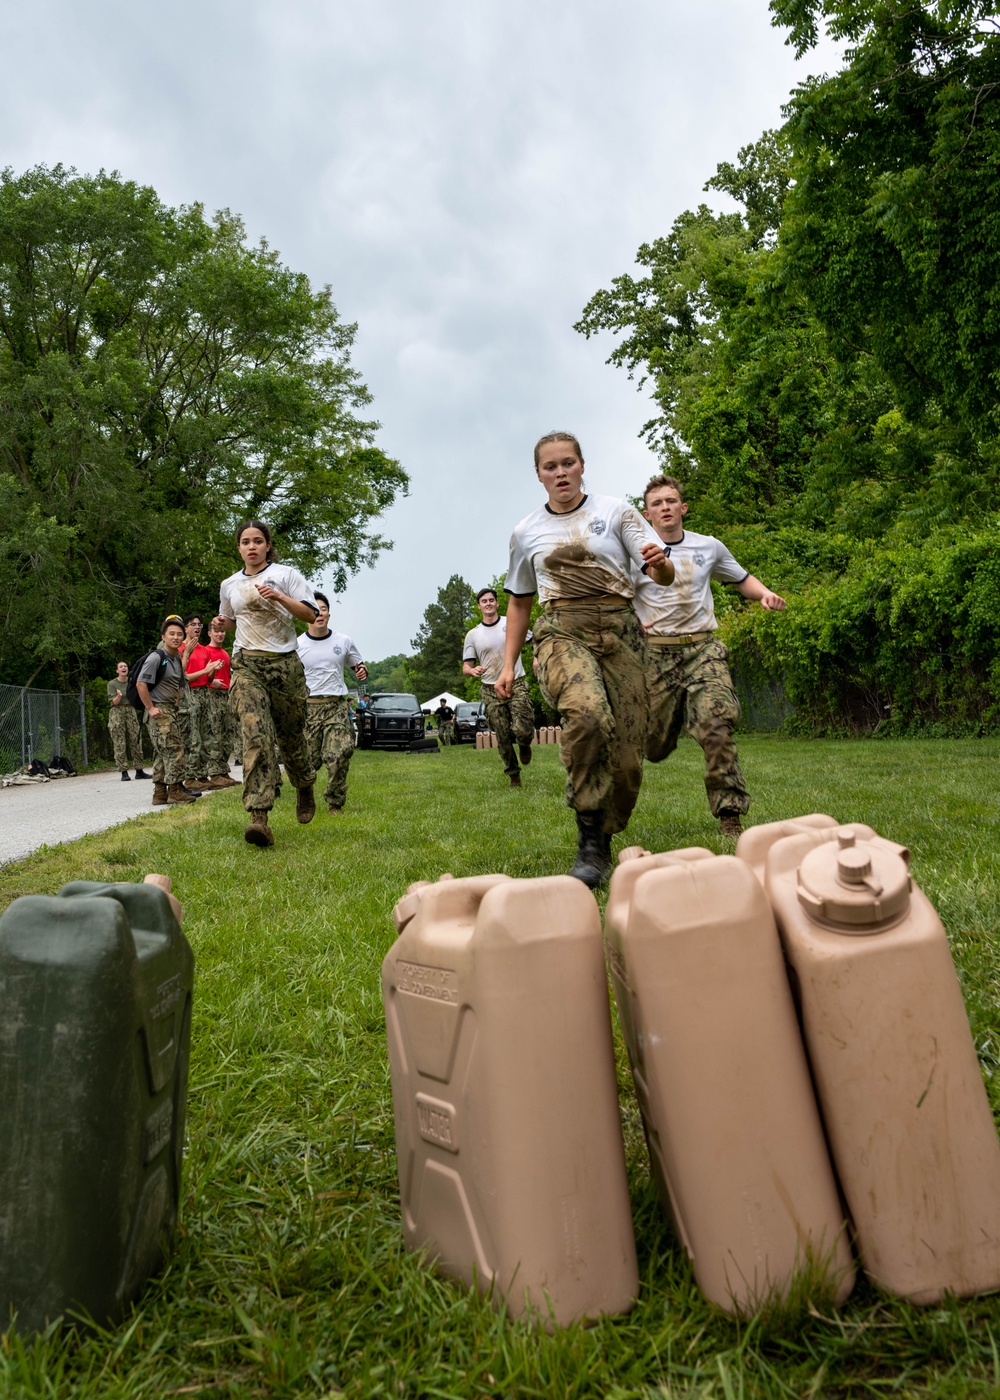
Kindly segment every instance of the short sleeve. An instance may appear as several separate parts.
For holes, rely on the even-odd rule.
[[[721,541],[716,540],[716,551],[711,573],[712,578],[725,583],[740,583],[749,576],[749,572],[740,565]]]
[[[475,664],[478,659],[478,654],[476,650],[474,639],[475,631],[471,629],[466,635],[464,639],[462,661]]]
[[[229,594],[228,579],[221,583],[220,591],[219,616],[235,621],[235,611],[230,601]]]
[[[161,657],[158,651],[154,651],[147,655],[137,679],[149,685],[153,685],[157,681],[161,667]]]
[[[508,571],[505,582],[505,591],[515,596],[531,596],[537,592],[537,581],[532,561],[515,531],[510,540],[510,554]]]
[[[630,559],[637,569],[644,572],[644,561],[641,553],[642,547],[648,543],[652,543],[664,548],[652,527],[634,506],[623,502],[621,517],[621,537]]]
[[[363,664],[363,659],[353,639],[347,638],[348,643],[346,651],[346,661],[352,667]]]
[[[297,570],[289,566],[287,577],[287,586],[285,590],[291,597],[308,605],[318,614],[318,608],[312,588]]]
[[[113,699],[117,692],[117,681],[108,681],[107,692],[109,700]]]

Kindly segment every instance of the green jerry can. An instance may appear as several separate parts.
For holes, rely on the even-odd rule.
[[[14,1312],[21,1332],[36,1331],[72,1308],[103,1324],[116,1322],[161,1263],[178,1208],[187,1089],[194,958],[162,876],[159,884],[71,883],[56,896],[25,896],[14,901],[0,919],[0,1332],[6,1329]]]

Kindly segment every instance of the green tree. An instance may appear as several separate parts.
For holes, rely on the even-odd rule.
[[[411,685],[421,703],[444,689],[459,696],[464,695],[466,679],[462,671],[462,649],[466,632],[473,624],[475,595],[469,584],[458,575],[452,575],[445,586],[438,590],[437,600],[425,609],[423,621],[412,643],[416,654],[406,663]]]
[[[307,571],[332,570],[335,588],[387,546],[372,525],[408,483],[404,471],[373,444],[378,424],[361,416],[371,397],[349,360],[355,328],[339,321],[329,288],[313,289],[305,276],[286,269],[265,242],[248,247],[241,220],[225,210],[209,220],[200,206],[169,210],[152,190],[104,173],[91,177],[58,167],[0,176],[0,486],[5,502],[5,531],[0,550],[0,586],[5,614],[0,636],[0,675],[17,680],[48,662],[61,683],[76,682],[103,651],[133,649],[148,638],[165,609],[213,606],[219,580],[236,566],[231,530],[243,516],[261,516],[272,526],[281,555]]]
[[[388,692],[405,692],[409,689],[410,681],[407,669],[407,658],[402,654],[397,654],[377,662],[367,663],[368,674],[367,689],[371,692],[381,691]]]

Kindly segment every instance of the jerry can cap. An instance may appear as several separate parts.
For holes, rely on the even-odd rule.
[[[886,844],[860,840],[852,827],[841,827],[836,832],[836,839],[819,845],[807,854],[797,872],[799,901],[813,918],[846,926],[845,931],[866,932],[903,914],[909,906],[911,881],[903,854]]]

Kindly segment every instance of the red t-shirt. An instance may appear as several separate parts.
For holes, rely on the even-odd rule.
[[[222,686],[212,685],[214,689],[223,689],[228,690],[230,686],[231,672],[230,655],[225,649],[209,645],[203,648],[207,661],[220,660],[224,663],[221,668],[213,674],[212,681],[220,681]]]

